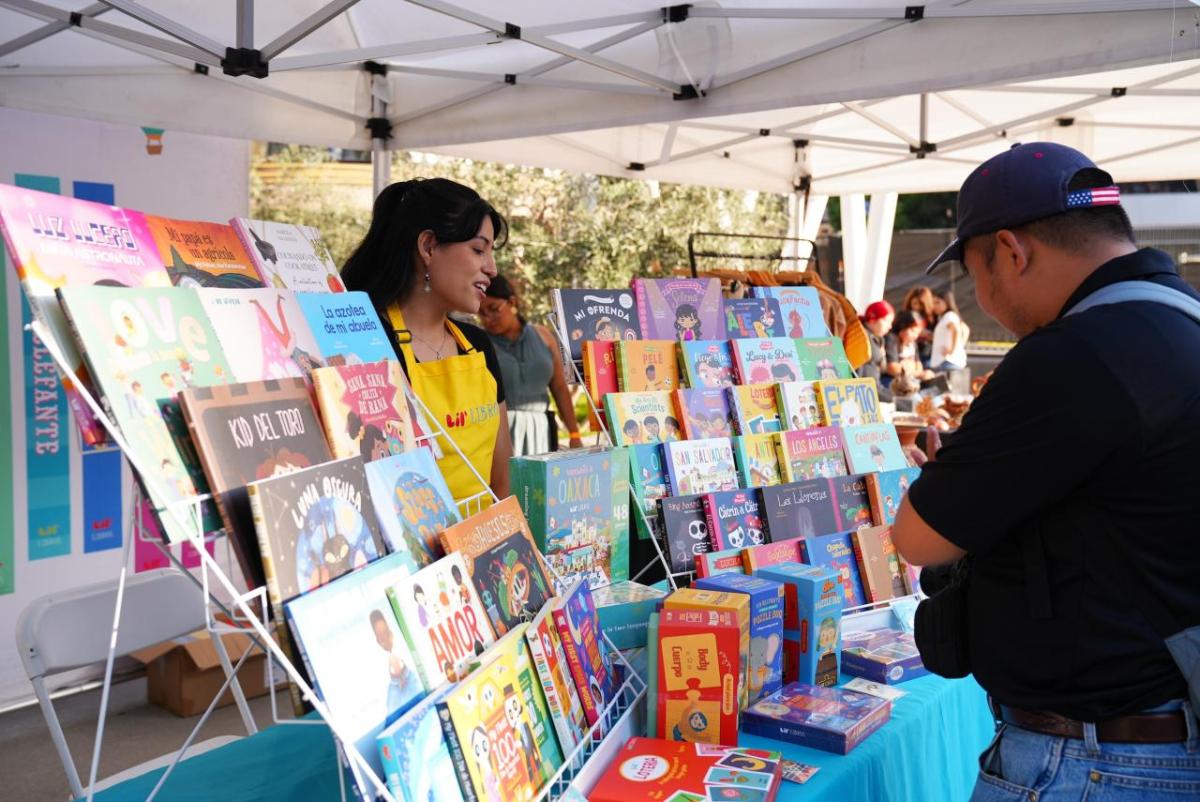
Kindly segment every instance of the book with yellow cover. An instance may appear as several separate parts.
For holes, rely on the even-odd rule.
[[[831,426],[851,426],[884,423],[880,412],[876,380],[872,378],[821,380],[814,383],[821,414],[820,425]]]
[[[742,435],[778,432],[781,427],[774,383],[732,386],[728,390],[734,426],[738,434]]]
[[[680,387],[677,345],[674,341],[652,340],[619,341],[615,347],[619,387],[622,392],[645,392],[674,391]]]

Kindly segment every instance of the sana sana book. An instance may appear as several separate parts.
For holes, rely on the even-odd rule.
[[[415,439],[407,396],[408,384],[398,361],[385,360],[379,362],[318,368],[312,371],[312,381],[328,439],[335,457],[361,456],[365,463],[414,449]]]

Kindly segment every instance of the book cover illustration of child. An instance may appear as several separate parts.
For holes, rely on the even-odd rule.
[[[646,339],[662,339],[688,342],[719,337],[723,331],[722,299],[719,279],[639,279],[632,282],[641,325],[642,336]]]
[[[686,342],[680,344],[681,359],[689,388],[708,388],[727,387],[733,385],[733,362],[728,340],[707,340]]]
[[[781,337],[787,336],[778,302],[772,298],[747,298],[725,300],[726,334],[730,339]]]

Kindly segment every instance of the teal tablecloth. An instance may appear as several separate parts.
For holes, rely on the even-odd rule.
[[[969,798],[977,770],[977,757],[992,737],[993,727],[984,692],[972,679],[949,681],[929,675],[896,686],[909,693],[894,704],[891,720],[845,757],[755,736],[742,735],[742,745],[778,750],[794,761],[819,766],[821,770],[804,785],[784,782],[778,802],[825,800],[832,802],[944,801],[957,802]],[[327,727],[281,724],[179,764],[156,799],[162,802],[275,802],[330,802],[338,799],[337,759],[332,737]],[[160,776],[160,770],[127,781],[95,796],[96,802],[142,802]]]
[[[930,675],[896,685],[907,694],[893,704],[891,720],[847,755],[843,756],[756,736],[742,735],[741,745],[781,751],[786,758],[821,768],[806,784],[783,783],[777,802],[824,800],[830,802],[908,802],[915,799],[921,802],[960,802],[969,798],[979,768],[977,759],[994,734],[994,726],[984,692],[972,678],[949,680]]]

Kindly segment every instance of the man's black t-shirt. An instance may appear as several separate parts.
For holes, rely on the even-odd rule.
[[[1108,537],[1122,538],[1172,613],[1185,625],[1200,621],[1200,324],[1178,310],[1146,301],[1102,306],[1057,320],[1022,339],[1003,360],[952,438],[911,487],[908,500],[930,527],[975,557],[968,592],[968,646],[976,679],[1002,704],[1094,721],[1141,710],[1187,695],[1186,684],[1159,636],[1126,593],[1104,554]],[[1130,279],[1152,280],[1200,298],[1178,275],[1168,254],[1145,249],[1103,264],[1068,300],[1063,312],[1102,286]]]

